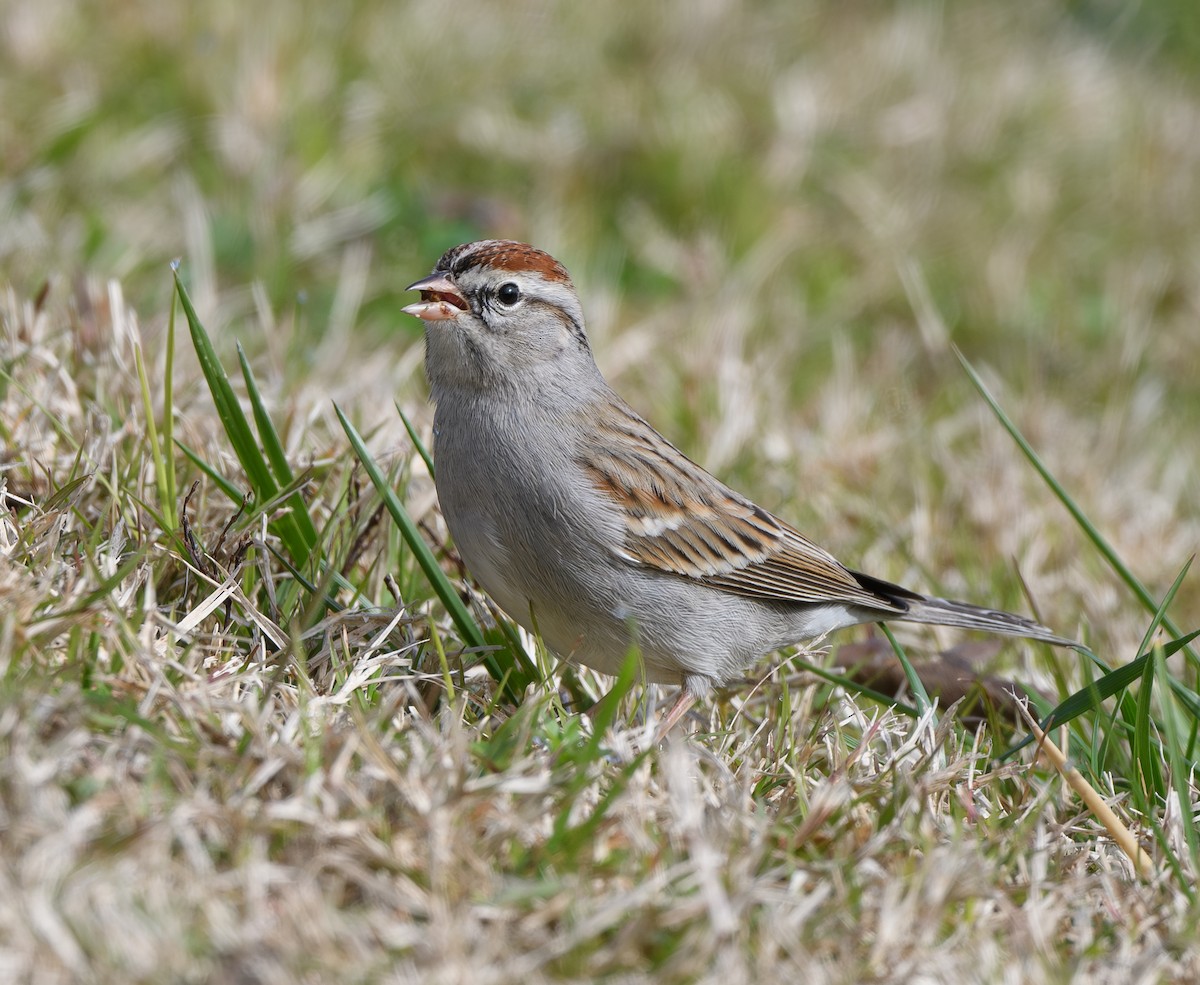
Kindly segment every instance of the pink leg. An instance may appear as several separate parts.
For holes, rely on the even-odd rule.
[[[672,728],[696,701],[696,697],[689,688],[685,686],[681,690],[678,697],[661,721],[656,732],[656,742],[663,741]]]

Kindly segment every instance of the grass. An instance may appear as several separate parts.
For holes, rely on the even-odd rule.
[[[1188,567],[1199,538],[1196,233],[1200,202],[1200,37],[1188,4],[1089,4],[703,7],[663,4],[634,14],[603,5],[145,4],[71,11],[15,0],[0,38],[0,513],[0,977],[16,981],[998,981],[1192,981],[1200,971],[1195,935],[1197,658],[1180,640],[1200,626],[1200,591]],[[484,234],[526,237],[563,258],[579,282],[598,359],[619,390],[692,455],[862,569],[921,589],[1029,612],[1088,643],[1092,658],[1009,642],[990,671],[1030,687],[1035,715],[1152,857],[1146,879],[1041,756],[1022,723],[967,724],[907,693],[874,697],[833,666],[840,644],[872,645],[870,629],[765,661],[661,748],[646,741],[665,699],[628,668],[608,700],[582,715],[614,682],[557,662],[488,608],[460,566],[435,507],[418,328],[399,314],[402,292],[448,245]],[[959,637],[932,628],[894,627],[914,678]]]

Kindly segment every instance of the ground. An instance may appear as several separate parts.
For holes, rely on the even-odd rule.
[[[196,5],[9,0],[0,27],[0,979],[25,982],[1195,981],[1200,971],[1195,935],[1197,655],[1169,643],[1200,626],[1197,578],[1185,574],[1158,625],[1154,615],[1200,543],[1200,330],[1200,22],[1188,3],[733,4],[211,3]],[[766,661],[657,745],[651,730],[671,694],[620,681],[612,702],[582,713],[613,681],[564,667],[489,609],[460,566],[435,506],[419,325],[398,310],[444,248],[482,235],[527,239],[565,262],[579,287],[599,365],[630,402],[691,456],[858,568],[917,589],[1023,612],[1087,643],[1097,659],[1017,641],[992,650],[949,630],[898,629],[898,643],[919,667],[958,656],[1030,689],[1036,715],[1074,694],[1078,716],[1051,735],[1151,856],[1145,876],[1037,750],[1022,718],[963,719],[903,688],[874,698],[837,668],[847,653],[881,653],[877,630],[850,632]],[[1055,494],[972,381],[956,347],[1062,489]],[[370,462],[396,497],[385,507]]]

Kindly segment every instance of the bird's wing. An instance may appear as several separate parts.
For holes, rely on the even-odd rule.
[[[778,602],[858,604],[884,614],[905,612],[905,603],[869,591],[846,567],[795,529],[733,491],[683,455],[632,410],[623,406],[619,413],[604,414],[592,422],[595,438],[577,460],[597,491],[617,508],[624,525],[624,539],[615,552],[626,561],[637,565],[692,578],[730,593]]]

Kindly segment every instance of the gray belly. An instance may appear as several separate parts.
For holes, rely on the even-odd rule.
[[[516,461],[500,456],[518,451],[519,443],[489,442],[483,454],[443,453],[445,435],[438,434],[437,485],[443,514],[466,566],[488,595],[516,622],[535,633],[559,656],[609,674],[618,672],[632,646],[637,646],[649,682],[682,683],[685,677],[700,677],[715,685],[730,681],[766,652],[856,621],[843,607],[818,608],[766,602],[730,594],[685,577],[638,567],[619,557],[615,551],[624,532],[611,512],[588,498],[597,496],[569,459]]]
[[[700,676],[717,685],[730,681],[764,653],[802,637],[792,628],[797,614],[793,607],[773,606],[712,589],[690,579],[638,568],[624,561],[571,524],[562,510],[531,510],[520,522],[491,496],[484,494],[467,502],[455,495],[443,496],[443,512],[464,562],[484,590],[516,623],[539,635],[558,656],[610,675],[618,672],[631,648],[636,646],[649,682],[681,684],[686,676]]]

